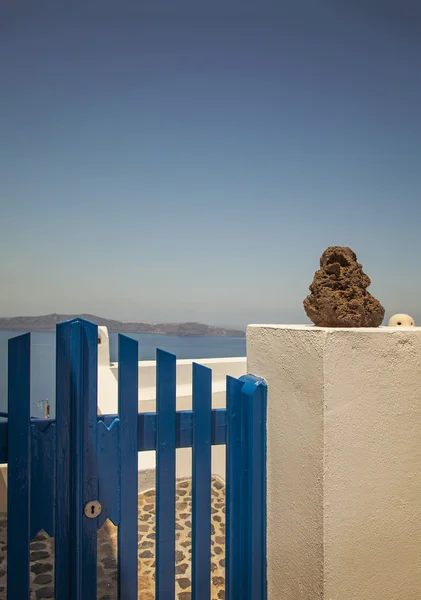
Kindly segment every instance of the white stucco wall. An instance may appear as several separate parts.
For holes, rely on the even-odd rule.
[[[421,328],[334,329],[299,326],[262,325],[249,327],[247,334],[248,371],[265,378],[268,384],[268,574],[269,600],[419,600],[421,596]]]

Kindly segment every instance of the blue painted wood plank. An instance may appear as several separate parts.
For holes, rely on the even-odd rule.
[[[137,428],[138,424],[138,342],[123,335],[119,335],[119,356],[118,360],[119,368],[118,392],[119,412],[121,424],[120,440],[121,474],[119,483],[121,503],[121,515],[118,536],[118,600],[137,600],[138,596],[138,460],[137,444],[138,434]]]
[[[2,421],[4,422],[0,422],[0,464],[6,464],[8,461],[8,422]]]
[[[76,434],[73,439],[72,453],[75,460],[73,467],[73,477],[76,483],[75,488],[74,516],[75,530],[81,530],[81,535],[75,538],[75,554],[78,559],[78,566],[75,570],[80,584],[80,598],[76,596],[74,600],[97,600],[97,520],[85,517],[84,510],[86,503],[98,499],[99,494],[98,481],[97,454],[97,410],[98,326],[84,321],[80,321],[79,334],[75,338],[73,349],[73,358],[80,378],[74,392],[74,408],[72,426]]]
[[[73,380],[70,352],[72,327],[68,324],[61,324],[56,327],[56,486],[55,513],[55,600],[71,600],[72,585],[71,580],[71,506],[70,502],[71,484],[71,452],[70,439],[71,429],[70,424],[71,420],[72,378]]]
[[[211,546],[211,435],[212,423],[211,419],[212,413],[212,371],[206,367],[193,363],[193,435],[192,458],[192,600],[210,600]]]
[[[243,384],[242,392],[243,414],[243,454],[246,458],[246,479],[244,499],[245,509],[242,521],[242,537],[245,542],[245,546],[243,570],[247,578],[244,600],[266,600],[267,596],[266,565],[266,420],[267,386],[263,379],[248,375],[239,379]]]
[[[157,422],[157,418],[156,413],[138,413],[138,452],[149,451],[156,451],[156,440]]]
[[[156,436],[157,426],[156,413],[139,413],[137,418],[138,422],[138,437],[137,444],[138,452],[148,451],[152,451],[156,449]],[[187,448],[192,447],[193,441],[193,411],[177,411],[176,416],[176,448]],[[226,441],[226,409],[212,409],[211,420],[211,446],[225,445]],[[99,415],[99,420],[103,420],[106,423],[111,423],[118,415]]]
[[[77,319],[57,326],[57,362],[56,375],[57,387],[56,391],[57,485],[55,509],[56,541],[55,600],[96,600],[97,592],[97,523],[95,519],[88,519],[84,513],[85,503],[98,499],[97,452],[97,360],[98,333],[96,325]]]
[[[120,521],[120,419],[114,418],[107,426],[102,419],[97,422],[98,473],[99,487],[99,501],[102,507],[101,513],[97,519],[97,527],[101,528],[108,518],[114,525],[118,526]]]
[[[213,409],[211,418],[212,424],[212,446],[221,445],[226,445],[227,413],[226,409]]]
[[[156,413],[139,413],[137,418],[138,420],[138,452],[148,451],[152,451],[156,449]],[[187,448],[192,447],[193,441],[193,411],[177,411],[176,416],[176,448]],[[212,409],[211,420],[211,446],[226,445],[226,409]],[[99,419],[109,424],[118,416],[116,415],[99,415]]]
[[[243,469],[242,446],[242,390],[243,384],[236,379],[227,376],[227,431],[226,454],[226,596],[227,600],[243,600],[245,575],[242,571],[242,560],[241,560],[243,545],[241,524],[243,519],[242,496],[244,476]]]
[[[31,449],[30,414],[30,333],[10,339],[8,343],[8,418],[9,440],[8,487],[8,550],[7,573],[7,600],[29,599],[30,591],[30,577],[29,573],[30,553],[29,545],[30,539],[30,471]]]
[[[237,508],[240,515],[239,521],[240,535],[239,535],[241,551],[240,549],[241,595],[241,600],[249,600],[248,591],[249,580],[247,571],[248,559],[250,552],[247,527],[248,523],[247,519],[249,504],[249,492],[248,488],[249,478],[249,470],[253,466],[249,464],[248,443],[248,419],[249,415],[245,401],[243,392],[244,386],[242,386],[239,401],[241,405],[241,459],[238,466],[239,474],[240,497]]]
[[[43,529],[50,537],[54,537],[54,512],[55,490],[55,454],[56,438],[55,436],[56,426],[55,422],[49,422],[46,427],[44,422],[32,421],[31,428],[31,540]]]
[[[157,365],[156,369],[157,377],[157,421],[156,444],[157,459],[156,464],[156,592],[156,600],[174,600],[175,595],[175,480],[176,456],[175,452],[176,444],[176,356],[157,349]]]
[[[139,413],[137,418],[138,422],[138,452],[148,451],[152,451],[156,449],[156,417],[155,413]],[[193,439],[193,415],[191,411],[178,411],[176,417],[176,448],[183,448],[192,447]],[[226,409],[212,409],[212,446],[219,445],[225,445],[226,441]],[[0,463],[4,464],[8,462],[8,452],[7,448],[8,438],[8,425],[6,421],[0,424]],[[99,415],[98,419],[104,422],[109,426],[119,415]],[[56,422],[52,419],[41,419],[36,421],[39,427]]]

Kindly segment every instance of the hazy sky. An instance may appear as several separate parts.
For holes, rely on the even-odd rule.
[[[244,325],[249,322],[306,322],[302,304],[324,248],[332,244],[351,245],[373,282],[370,290],[384,303],[388,314],[406,311],[421,319],[421,9],[418,1],[339,0],[141,1],[55,3],[3,1],[0,6],[0,253],[0,316],[86,312],[128,320],[167,321],[195,320],[230,325]]]

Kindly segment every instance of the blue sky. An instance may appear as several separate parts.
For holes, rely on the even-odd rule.
[[[0,8],[0,186],[1,210],[0,233],[0,315],[89,312],[123,320],[170,321],[194,320],[227,325],[244,325],[250,322],[307,322],[302,306],[323,249],[332,244],[351,245],[372,281],[370,291],[382,301],[388,313],[408,312],[421,319],[421,112],[421,14],[418,2],[357,0],[346,4],[332,0],[188,1],[118,2],[23,3],[3,1]]]

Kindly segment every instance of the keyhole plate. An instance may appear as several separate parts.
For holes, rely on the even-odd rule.
[[[86,517],[92,519],[96,518],[101,514],[102,508],[101,504],[97,501],[90,501],[85,505],[84,512]]]

